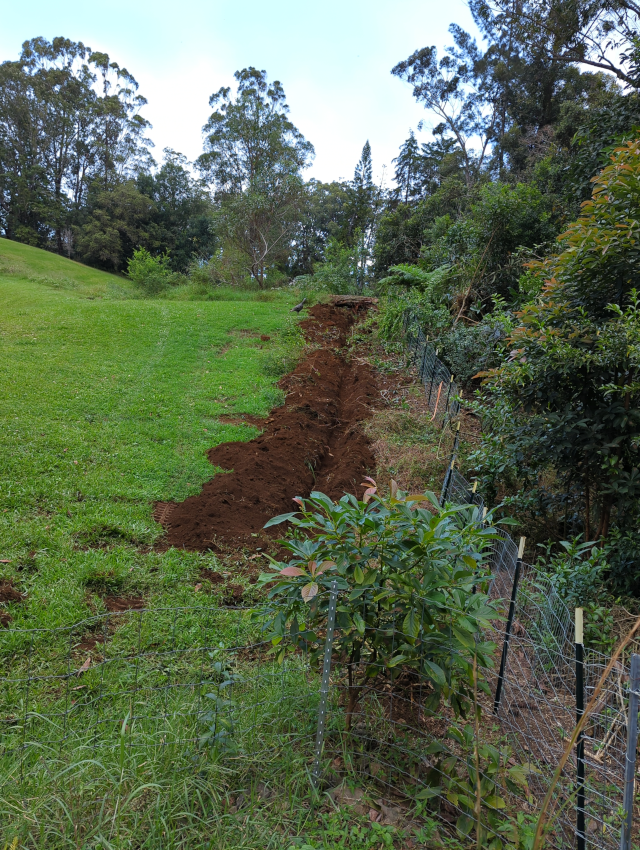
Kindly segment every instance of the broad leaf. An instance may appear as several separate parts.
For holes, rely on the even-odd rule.
[[[283,514],[275,517],[269,520],[264,526],[265,529],[275,525],[277,525],[290,520],[298,515],[298,512],[291,512],[289,513]]]
[[[310,582],[303,587],[301,591],[302,598],[305,602],[309,602],[317,595],[319,588],[318,584],[314,582]]]
[[[444,672],[440,666],[431,661],[427,660],[425,663],[426,668],[438,685],[443,686],[446,684],[446,678]]]
[[[417,609],[412,608],[404,619],[403,626],[403,631],[405,635],[414,639],[417,638],[420,631],[420,619],[416,610]]]

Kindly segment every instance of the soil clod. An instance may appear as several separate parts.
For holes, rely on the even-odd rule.
[[[23,594],[18,591],[13,585],[11,580],[4,579],[0,579],[0,603],[13,602],[22,602],[25,598]]]

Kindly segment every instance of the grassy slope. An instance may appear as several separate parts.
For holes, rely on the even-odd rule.
[[[203,302],[126,299],[131,283],[30,247],[0,239],[0,385],[4,388],[0,415],[0,558],[12,561],[1,569],[28,597],[26,604],[11,605],[12,627],[65,625],[87,615],[101,600],[86,596],[86,589],[104,576],[121,592],[141,591],[153,602],[182,604],[193,598],[193,583],[186,582],[203,558],[185,553],[147,554],[140,547],[153,542],[162,530],[151,518],[154,500],[182,499],[197,491],[212,472],[204,451],[222,441],[252,438],[255,428],[220,424],[217,417],[223,412],[265,414],[278,398],[274,385],[279,361],[285,356],[294,326],[288,312],[288,299]],[[260,343],[259,334],[272,335],[272,342]]]

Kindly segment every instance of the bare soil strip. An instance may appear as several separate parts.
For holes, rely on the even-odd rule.
[[[349,361],[344,354],[347,333],[362,308],[316,305],[301,325],[308,342],[318,346],[278,385],[287,393],[285,404],[271,412],[262,434],[251,441],[224,443],[208,451],[209,462],[227,472],[219,472],[203,486],[201,493],[180,503],[157,503],[154,516],[167,530],[166,545],[196,551],[225,551],[240,546],[257,547],[269,540],[262,528],[270,517],[296,509],[292,499],[318,489],[336,500],[346,492],[361,493],[361,477],[375,469],[375,459],[369,442],[359,424],[371,414],[371,405],[380,398],[373,370],[366,363]]]

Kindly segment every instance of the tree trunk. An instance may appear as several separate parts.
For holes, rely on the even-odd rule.
[[[610,494],[604,497],[602,509],[599,526],[596,536],[596,540],[604,541],[609,532],[610,520],[613,498]]]
[[[346,731],[350,732],[352,724],[352,717],[358,702],[359,692],[359,687],[354,683],[353,668],[353,662],[350,662],[348,668],[348,698],[346,714]]]

